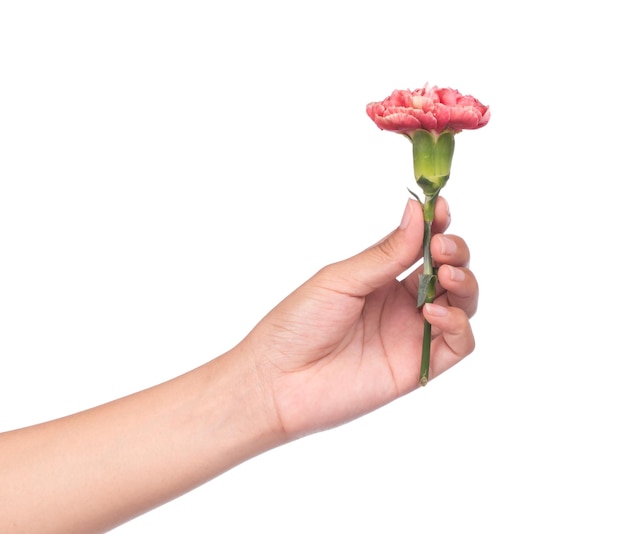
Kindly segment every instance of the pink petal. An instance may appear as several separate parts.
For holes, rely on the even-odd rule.
[[[407,113],[399,112],[400,113],[395,113],[382,117],[380,116],[373,120],[381,129],[405,133],[414,131],[421,128],[422,126],[421,122],[415,117]]]

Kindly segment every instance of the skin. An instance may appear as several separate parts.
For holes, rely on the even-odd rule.
[[[400,226],[378,243],[351,258],[325,267],[271,310],[235,348],[200,367],[164,383],[92,409],[49,422],[0,434],[0,531],[8,533],[45,533],[104,532],[195,488],[248,459],[300,437],[348,422],[417,389],[423,318],[433,325],[431,352],[431,379],[450,368],[473,350],[474,342],[469,320],[477,308],[478,284],[468,265],[470,251],[461,237],[442,234],[450,220],[447,204],[441,197],[436,207],[432,253],[440,272],[436,301],[421,312],[415,308],[418,270],[400,282],[395,279],[421,258],[423,222],[419,203],[409,200]]]

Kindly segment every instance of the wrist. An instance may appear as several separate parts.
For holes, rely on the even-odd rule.
[[[266,451],[281,445],[289,441],[283,429],[275,408],[271,386],[264,373],[254,358],[254,352],[248,349],[244,342],[203,366],[207,385],[205,398],[203,404],[206,410],[208,439],[217,432],[223,436],[226,442],[223,452],[231,467]]]

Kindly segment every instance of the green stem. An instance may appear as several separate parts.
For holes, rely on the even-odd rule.
[[[435,275],[433,267],[432,258],[430,247],[435,204],[437,199],[438,192],[431,196],[426,196],[423,207],[424,217],[424,230],[423,251],[424,249],[423,275],[430,278]],[[419,382],[422,386],[426,385],[429,379],[430,353],[431,343],[431,324],[424,318],[424,323],[422,353]],[[431,283],[427,292],[425,302],[432,303],[435,295],[435,284]]]

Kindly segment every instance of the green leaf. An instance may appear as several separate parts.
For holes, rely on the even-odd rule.
[[[433,274],[421,274],[419,277],[418,291],[417,298],[417,307],[421,308],[425,302],[431,302],[434,297],[435,293],[435,287],[437,279],[437,275]]]

